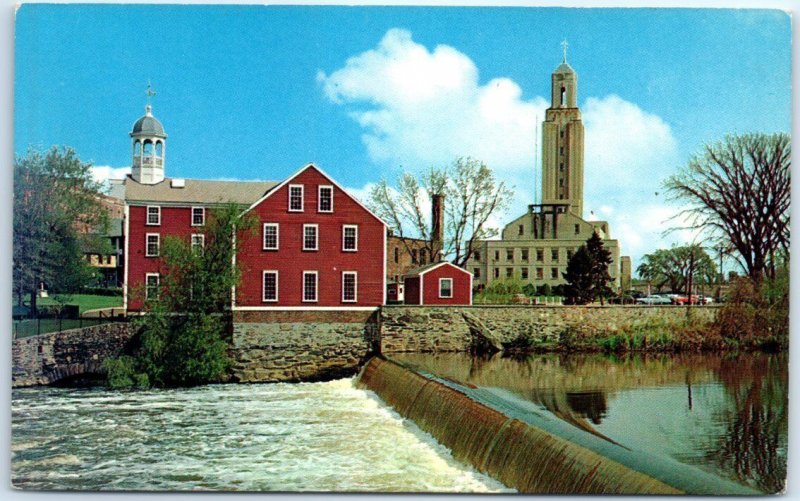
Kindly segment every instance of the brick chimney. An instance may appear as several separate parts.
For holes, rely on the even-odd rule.
[[[432,218],[431,241],[431,262],[438,262],[442,260],[442,256],[444,233],[444,195],[435,193],[432,197]]]

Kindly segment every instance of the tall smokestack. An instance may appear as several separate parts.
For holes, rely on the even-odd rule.
[[[442,256],[444,232],[444,195],[435,193],[432,197],[432,220],[431,243],[431,262],[438,262],[442,260]]]

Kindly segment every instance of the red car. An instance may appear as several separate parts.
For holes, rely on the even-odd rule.
[[[681,295],[672,298],[673,304],[680,305],[685,305],[689,304],[698,305],[708,304],[709,300],[703,296],[693,295],[691,297],[691,303],[689,303],[689,297],[685,295]]]

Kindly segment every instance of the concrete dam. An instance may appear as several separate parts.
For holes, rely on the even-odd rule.
[[[758,491],[665,457],[657,457],[624,446],[588,427],[583,427],[546,411],[508,391],[498,388],[482,387],[433,374],[413,365],[378,356],[368,361],[358,376],[358,385],[374,392],[401,415],[411,420],[451,450],[454,457],[522,493],[559,494],[760,495]]]

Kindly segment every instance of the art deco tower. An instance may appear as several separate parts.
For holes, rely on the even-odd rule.
[[[566,62],[566,42],[562,42],[564,53],[562,62],[552,75],[551,86],[551,107],[547,109],[542,134],[542,204],[569,204],[569,211],[579,217],[583,216],[584,131],[580,111],[577,105],[577,75],[571,66]]]

